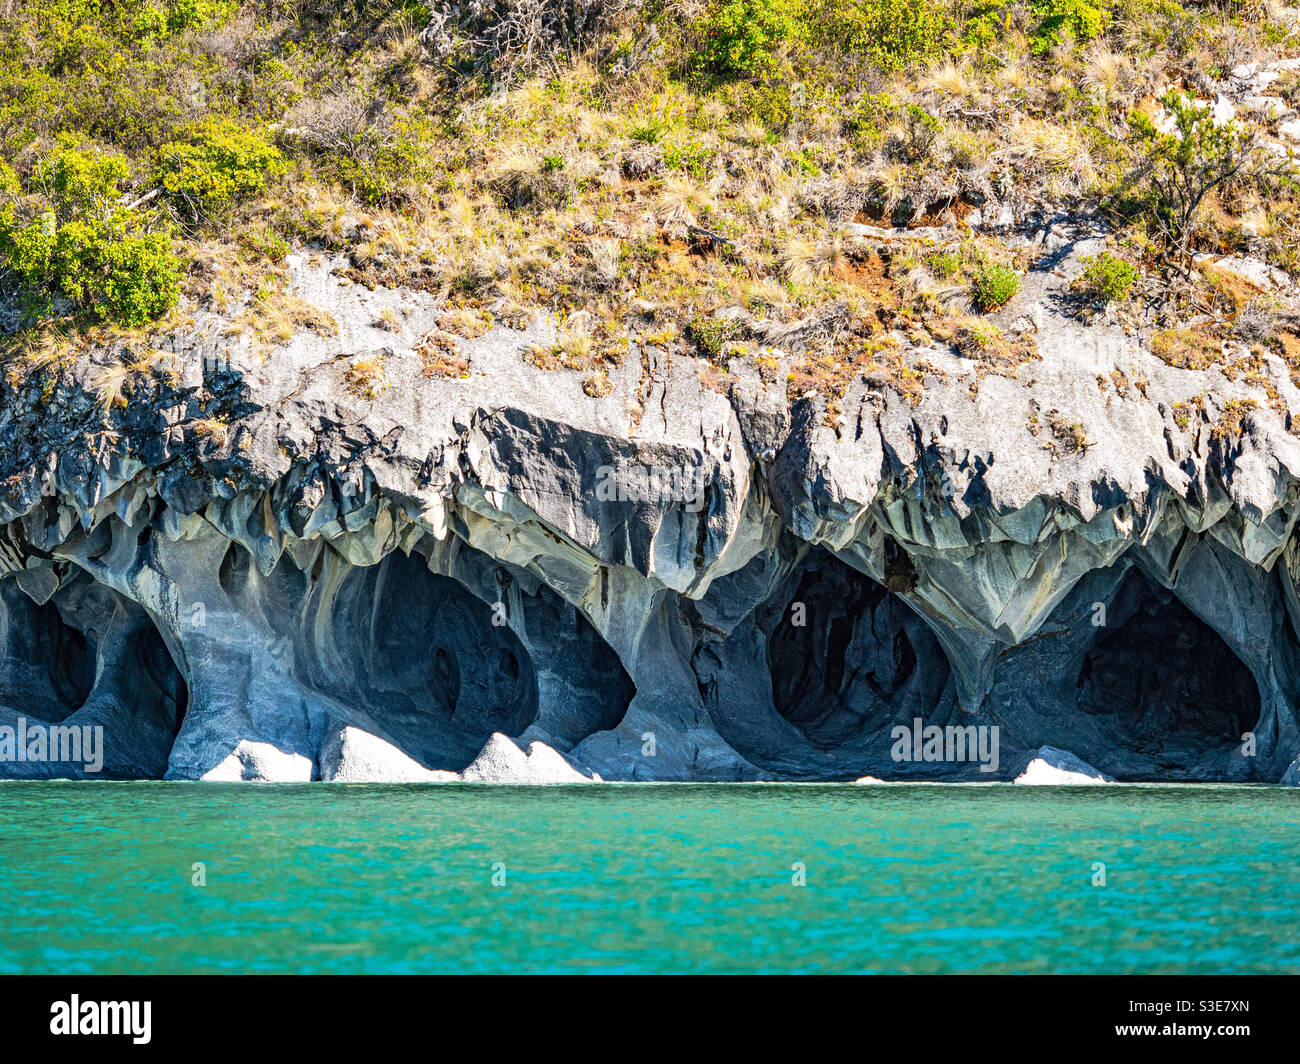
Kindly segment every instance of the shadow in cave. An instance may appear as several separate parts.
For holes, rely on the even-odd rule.
[[[816,746],[831,749],[854,737],[873,720],[890,713],[890,705],[918,669],[918,657],[904,622],[914,614],[894,595],[872,579],[829,557],[822,557],[816,566],[802,572],[789,607],[783,611],[769,638],[767,660],[772,679],[773,702],[778,713]]]
[[[351,664],[344,692],[330,692],[359,711],[378,731],[428,768],[460,771],[469,765],[495,731],[516,738],[535,723],[561,741],[571,744],[621,721],[635,689],[614,652],[581,613],[546,589],[513,597],[518,614],[507,622],[503,605],[486,602],[457,580],[430,571],[424,556],[397,552],[371,567],[351,569],[342,581],[332,611],[332,657]]]
[[[99,772],[82,772],[79,762],[0,763],[0,776],[97,776],[101,778],[161,779],[187,707],[188,690],[158,629],[142,608],[84,574],[74,574],[42,605],[31,601],[12,580],[0,580],[0,722],[14,727],[20,718],[49,725],[102,729],[103,764]]]
[[[1168,590],[1154,584],[1134,568],[1125,578],[1108,611],[1118,624],[1099,638],[1082,660],[1076,683],[1078,708],[1093,717],[1122,745],[1168,769],[1184,769],[1210,751],[1241,742],[1242,733],[1254,728],[1261,712],[1260,692],[1250,671],[1212,627],[1199,619]]]
[[[53,600],[38,605],[25,595],[14,580],[2,580],[0,584],[0,705],[27,717],[48,722],[60,721],[84,704],[94,684],[96,656],[83,633],[65,622]]]
[[[777,592],[722,642],[705,641],[692,658],[702,699],[721,736],[746,758],[775,775],[808,779],[839,779],[900,770],[890,758],[892,726],[915,716],[930,719],[944,700],[951,669],[934,632],[896,594],[821,548],[809,552]]]

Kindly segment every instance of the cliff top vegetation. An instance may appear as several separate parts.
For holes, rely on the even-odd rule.
[[[1156,0],[508,0],[461,5],[303,0],[0,0],[0,277],[8,350],[23,370],[53,372],[77,342],[115,338],[137,343],[203,307],[225,311],[268,352],[303,327],[328,327],[328,314],[289,295],[286,259],[293,251],[335,256],[355,283],[419,287],[447,301],[453,334],[548,314],[562,326],[555,346],[532,353],[538,364],[582,369],[599,395],[604,369],[624,359],[630,336],[726,363],[739,356],[774,371],[773,348],[799,343],[787,386],[835,397],[851,374],[881,372],[901,391],[917,388],[918,368],[902,362],[899,337],[940,338],[1005,373],[1033,354],[983,318],[1013,300],[1034,248],[1008,236],[1028,219],[1089,218],[1114,236],[1079,283],[1081,314],[1105,314],[1135,330],[1169,330],[1195,317],[1206,337],[1239,335],[1288,355],[1300,348],[1284,313],[1256,288],[1198,264],[1200,255],[1247,257],[1291,274],[1300,266],[1300,207],[1285,146],[1300,70],[1274,71],[1249,114],[1223,102],[1225,87],[1245,84],[1263,62],[1297,54],[1300,11],[1268,2],[1181,3]]]

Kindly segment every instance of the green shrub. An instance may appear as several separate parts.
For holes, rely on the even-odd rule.
[[[1235,121],[1217,125],[1211,108],[1199,106],[1181,93],[1172,90],[1161,96],[1161,105],[1173,119],[1173,128],[1166,133],[1156,126],[1150,116],[1136,110],[1129,116],[1130,136],[1127,150],[1138,164],[1148,192],[1150,219],[1156,230],[1184,261],[1189,256],[1191,239],[1205,198],[1230,181],[1261,177],[1274,172],[1289,177],[1289,164],[1270,159],[1262,150],[1255,132]]]
[[[1110,19],[1109,12],[1093,5],[1086,0],[1034,0],[1030,8],[1041,20],[1034,35],[1032,49],[1037,54],[1045,53],[1068,37],[1080,43],[1085,43],[1099,36],[1108,26]]]
[[[158,8],[151,5],[144,7],[136,16],[132,25],[132,37],[137,41],[143,41],[164,36],[167,31],[167,13]]]
[[[814,44],[868,57],[876,65],[886,70],[898,70],[915,61],[937,56],[943,48],[949,20],[945,7],[935,0],[824,0],[808,16],[809,31]]]
[[[669,170],[687,172],[698,181],[703,182],[707,179],[708,167],[715,153],[710,148],[697,142],[692,141],[669,144],[664,148],[664,164]]]
[[[291,251],[291,247],[283,235],[269,226],[264,226],[258,229],[248,230],[240,233],[238,239],[240,245],[253,260],[264,259],[273,263],[283,261]]]
[[[167,233],[143,231],[138,213],[120,206],[121,186],[129,176],[129,166],[121,156],[82,152],[65,147],[36,170],[36,184],[49,190],[46,206],[21,218],[13,201],[0,208],[0,256],[25,288],[46,297],[62,294],[95,316],[128,326],[139,326],[162,315],[175,304],[179,294],[180,268]]]
[[[657,143],[666,127],[666,123],[659,119],[655,118],[645,124],[632,129],[629,135],[632,140],[649,145]]]
[[[799,0],[723,0],[703,15],[695,25],[701,39],[696,51],[696,64],[720,79],[729,80],[760,78],[774,70],[778,53],[784,44],[797,42],[803,35]]]
[[[138,326],[159,317],[175,305],[179,293],[180,271],[169,237],[161,233],[131,234],[121,225],[99,226],[90,223],[72,222],[60,228],[51,258],[49,273],[63,293],[98,317],[128,326]]]
[[[897,147],[898,152],[910,162],[918,162],[929,159],[944,130],[942,122],[919,105],[909,102],[903,108],[900,115],[901,140]]]
[[[939,251],[931,253],[925,257],[925,263],[934,275],[940,278],[947,279],[954,277],[960,270],[962,262],[960,253],[953,251]]]
[[[205,28],[215,28],[225,24],[239,8],[239,4],[234,0],[173,0],[166,15],[166,23],[169,33],[179,33],[190,29]]]
[[[17,177],[11,166],[0,159],[0,198],[19,196],[21,187]]]
[[[980,311],[989,312],[1004,306],[1020,289],[1020,277],[1015,271],[1006,267],[993,265],[984,268],[977,273],[971,285],[973,303]]]
[[[21,228],[11,227],[7,218],[0,214],[0,249],[7,264],[24,285],[44,295],[62,294],[97,317],[128,326],[137,326],[159,317],[174,305],[179,294],[180,270],[169,238],[163,233],[131,233],[121,224],[99,224],[75,221],[56,227],[52,212]]]
[[[35,168],[36,184],[50,189],[53,209],[60,221],[69,220],[83,214],[102,215],[108,213],[121,194],[121,185],[130,177],[130,166],[122,155],[95,152],[91,153],[74,150],[64,140],[60,151],[51,159],[44,160]]]
[[[736,332],[735,322],[727,319],[719,319],[697,316],[687,326],[687,336],[709,360],[716,361],[720,359],[726,343],[733,338]]]
[[[1104,252],[1097,256],[1084,259],[1086,267],[1081,279],[1084,287],[1105,302],[1123,300],[1140,276],[1136,267],[1125,260]]]
[[[165,144],[158,151],[157,180],[170,196],[186,205],[195,218],[213,213],[238,198],[254,195],[261,191],[270,177],[282,172],[286,164],[280,152],[258,133],[244,128],[229,119],[212,118],[194,125],[186,139]]]
[[[368,205],[398,207],[407,201],[412,186],[427,171],[419,147],[425,126],[399,121],[386,131],[375,127],[341,136],[330,148],[320,141],[315,146],[315,163],[320,173],[346,188]],[[552,174],[562,173],[563,156],[554,156],[546,172]]]

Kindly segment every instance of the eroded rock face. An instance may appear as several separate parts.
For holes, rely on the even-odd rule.
[[[707,624],[696,624],[697,649],[692,661],[704,705],[722,736],[767,775],[797,778],[853,778],[862,766],[879,764],[879,755],[891,748],[890,730],[898,721],[933,717],[952,707],[948,662],[934,633],[900,597],[820,547],[777,570],[786,574],[724,641]],[[733,582],[720,581],[701,604],[703,608],[734,593]]]
[[[52,727],[63,738],[77,731],[75,760],[48,751],[39,759],[24,757],[15,749],[0,760],[0,774],[12,778],[161,778],[187,706],[187,689],[160,634],[140,606],[73,571],[48,601],[38,605],[23,594],[17,580],[0,581],[0,729],[12,728],[15,736],[41,734],[48,746]]]
[[[549,336],[545,323],[464,341],[467,378],[423,376],[416,343],[440,312],[429,294],[341,287],[325,265],[292,262],[297,293],[339,320],[338,337],[301,336],[261,358],[205,313],[163,344],[169,369],[107,412],[91,396],[107,353],[88,350],[48,398],[18,389],[0,409],[0,729],[23,719],[102,726],[106,774],[142,778],[250,780],[501,780],[1012,779],[1037,750],[1065,750],[1111,778],[1279,781],[1300,756],[1300,599],[1297,595],[1300,440],[1289,431],[1300,397],[1283,363],[1263,355],[1264,383],[1166,366],[1136,336],[1071,315],[1063,288],[1098,241],[1055,228],[1033,235],[1044,256],[998,321],[1007,333],[1033,333],[1041,356],[1013,377],[992,375],[943,345],[906,348],[931,366],[918,400],[864,378],[851,381],[833,424],[820,398],[787,398],[784,363],[771,381],[738,361],[723,393],[701,383],[702,362],[635,344],[604,398],[585,396],[579,375],[536,368],[521,353]],[[996,729],[1001,753],[991,775],[970,759],[898,759],[896,729]],[[348,358],[382,349],[389,387],[363,400],[343,380]],[[0,775],[86,775],[84,766],[0,760]],[[1052,418],[1078,424],[1069,448],[1042,435]],[[1143,389],[1098,387],[1118,374]],[[386,307],[399,331],[371,327]]]

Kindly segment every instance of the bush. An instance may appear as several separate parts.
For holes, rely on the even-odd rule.
[[[1081,279],[1084,287],[1105,302],[1123,300],[1140,276],[1136,267],[1121,258],[1103,252],[1097,256],[1084,259],[1086,267]]]
[[[936,277],[947,279],[954,277],[959,271],[961,267],[961,257],[958,252],[948,251],[939,251],[927,255],[924,260],[927,266]]]
[[[902,110],[899,123],[900,135],[891,146],[900,156],[910,162],[919,162],[930,159],[944,128],[940,120],[915,103],[907,103]]]
[[[436,18],[425,5],[413,5],[412,16],[427,21],[419,40],[437,64],[468,74],[492,73],[495,80],[509,81],[540,69],[554,70],[553,61],[558,54],[572,59],[606,36],[621,17],[640,8],[640,0],[486,0],[470,4],[439,5]]]
[[[1020,289],[1020,277],[1016,272],[1006,267],[996,265],[983,268],[972,281],[972,300],[975,306],[983,312],[989,312],[1004,306]]]
[[[687,336],[710,361],[719,361],[724,351],[726,343],[733,338],[736,332],[735,322],[725,319],[697,316],[687,325]]]
[[[263,189],[269,177],[282,172],[286,164],[280,152],[258,133],[245,129],[231,120],[212,118],[197,124],[186,139],[165,144],[158,151],[157,180],[170,196],[186,205],[195,219],[210,214],[240,197],[252,196]]]
[[[1110,21],[1110,13],[1091,4],[1086,0],[1034,0],[1030,8],[1041,20],[1033,39],[1032,50],[1039,54],[1045,53],[1068,37],[1080,43],[1087,43],[1103,33]]]
[[[1190,243],[1203,201],[1211,193],[1235,179],[1276,174],[1289,176],[1290,162],[1269,160],[1261,148],[1255,132],[1233,121],[1216,126],[1211,108],[1201,107],[1181,94],[1171,91],[1161,97],[1161,104],[1174,120],[1172,131],[1162,132],[1148,115],[1135,111],[1128,117],[1132,133],[1128,148],[1147,187],[1152,203],[1152,222],[1171,247],[1185,260],[1190,255]]]
[[[934,0],[825,0],[808,17],[809,30],[815,45],[839,49],[852,54],[865,55],[876,65],[886,70],[898,70],[915,61],[936,56],[942,50],[949,22],[945,8]]]
[[[122,156],[84,153],[65,147],[51,160],[37,168],[37,184],[49,189],[48,203],[33,216],[21,218],[13,201],[0,210],[0,254],[23,286],[47,297],[62,294],[97,317],[128,326],[139,326],[162,315],[175,304],[179,294],[180,268],[167,233],[143,231],[137,212],[120,206],[121,185],[129,176],[129,168]]]
[[[319,173],[349,190],[369,205],[399,206],[406,201],[410,184],[419,179],[423,167],[417,146],[427,127],[399,116],[396,120],[373,87],[351,86],[315,99],[304,100],[292,110],[289,120],[293,123],[292,138],[309,149]]]
[[[21,191],[21,187],[13,168],[0,159],[0,197],[17,197]]]
[[[418,173],[419,159],[414,142],[397,140],[377,147],[366,157],[345,156],[336,160],[333,166],[323,166],[321,170],[338,183],[348,188],[368,206],[397,206],[405,202],[409,195],[408,183]]]
[[[169,32],[178,33],[193,29],[218,27],[227,23],[238,9],[238,3],[233,0],[173,0],[166,16],[166,24]]]
[[[756,79],[773,71],[780,48],[801,38],[803,31],[798,0],[724,0],[709,11],[695,24],[702,39],[696,51],[697,65],[722,80]]]
[[[97,226],[73,221],[59,230],[46,275],[72,300],[96,316],[127,326],[139,326],[159,317],[176,304],[179,292],[180,270],[168,237],[162,233],[129,234],[119,226]]]

